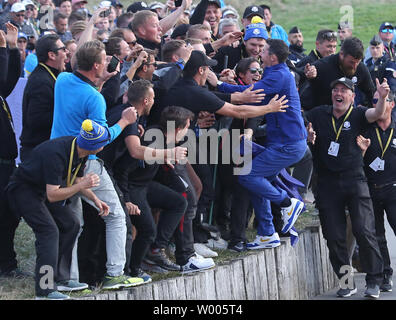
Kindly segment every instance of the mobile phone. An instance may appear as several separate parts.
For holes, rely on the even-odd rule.
[[[175,7],[180,7],[182,4],[182,0],[175,0]]]
[[[111,11],[110,12],[110,8],[104,11],[100,12],[99,16],[103,18],[106,17],[108,17],[109,16]]]
[[[110,73],[114,72],[115,70],[116,72],[116,69],[119,63],[120,62],[118,58],[114,56],[112,56],[112,59],[111,59],[109,64],[108,65],[107,71]]]

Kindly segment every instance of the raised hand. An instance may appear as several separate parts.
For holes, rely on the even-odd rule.
[[[309,63],[305,65],[304,71],[305,75],[308,79],[312,79],[316,78],[317,74],[317,70],[315,66],[311,66]]]
[[[308,137],[308,142],[309,142],[314,145],[316,140],[316,132],[313,130],[312,123],[309,123],[307,127]]]
[[[368,137],[367,139],[361,135],[359,135],[356,139],[357,144],[364,154],[370,145],[371,143],[371,141]]]
[[[7,30],[6,36],[6,40],[8,44],[9,48],[16,48],[17,46],[18,32],[18,28],[11,23],[9,22],[8,21],[5,25]]]
[[[385,99],[388,95],[390,91],[390,87],[389,86],[386,78],[384,78],[382,83],[381,85],[379,81],[376,77],[376,83],[377,91],[379,94],[381,98]]]
[[[3,30],[0,30],[0,47],[6,48],[6,35]]]
[[[275,95],[271,100],[268,105],[270,110],[272,110],[269,112],[286,112],[286,108],[290,107],[289,106],[285,104],[288,102],[285,95],[278,99],[279,95]]]
[[[254,90],[253,91],[254,85],[251,85],[251,86],[241,93],[241,100],[243,104],[247,104],[260,103],[264,98],[266,94],[264,93],[264,89],[260,89]]]
[[[133,107],[129,107],[123,110],[121,118],[127,121],[129,125],[130,124],[135,123],[137,118],[137,112],[135,108]]]

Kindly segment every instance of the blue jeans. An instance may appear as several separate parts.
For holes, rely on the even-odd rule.
[[[270,201],[279,205],[287,196],[287,192],[270,184],[276,177],[282,169],[286,168],[298,162],[304,156],[307,146],[305,139],[290,144],[285,145],[275,144],[265,146],[262,151],[252,159],[252,166],[251,170],[248,174],[239,176],[240,183],[249,191],[256,218],[258,222],[257,234],[261,236],[268,236],[273,234],[275,230],[272,220],[274,219],[271,212]]]

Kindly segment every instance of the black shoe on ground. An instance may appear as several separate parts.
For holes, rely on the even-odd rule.
[[[385,273],[382,282],[380,286],[380,291],[383,292],[392,292],[392,288],[393,284],[392,279],[392,275],[386,274]]]
[[[340,288],[337,292],[337,296],[342,298],[349,297],[357,293],[357,289],[355,286],[353,289],[347,288],[344,289]]]
[[[163,248],[156,251],[149,249],[145,257],[146,262],[158,265],[158,266],[169,271],[180,271],[181,267],[170,260],[166,254],[165,249]]]
[[[367,284],[366,287],[365,293],[365,297],[371,298],[378,299],[380,294],[380,289],[379,285],[375,284]]]
[[[246,244],[242,241],[235,243],[229,243],[228,248],[228,250],[234,251],[236,252],[240,252],[247,251]]]

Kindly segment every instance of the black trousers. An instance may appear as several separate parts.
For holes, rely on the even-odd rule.
[[[155,181],[151,181],[147,186],[135,186],[129,189],[129,194],[131,202],[138,206],[141,211],[140,215],[131,215],[130,220],[137,230],[137,235],[132,245],[132,250],[131,254],[130,267],[133,273],[139,268],[144,257],[151,245],[154,248],[165,248],[168,244],[172,236],[177,228],[184,213],[187,207],[187,202],[183,195]],[[157,208],[162,209],[159,219],[158,225],[156,225],[150,208]]]
[[[346,236],[346,224],[345,207],[349,209],[351,220],[353,233],[359,246],[360,259],[363,270],[366,274],[366,282],[380,284],[382,279],[383,264],[375,233],[374,214],[368,187],[364,173],[359,171],[355,173],[331,174],[318,173],[317,196],[316,200],[324,236],[327,241],[327,245],[329,249],[329,254],[333,269],[339,278],[343,276],[340,272],[340,268],[344,265],[350,265],[347,247]]]
[[[8,272],[14,270],[17,266],[16,254],[14,250],[14,240],[15,232],[19,223],[19,218],[11,212],[6,195],[5,189],[13,172],[15,168],[15,164],[0,164],[0,272]]]
[[[186,264],[189,258],[195,254],[194,246],[193,221],[196,215],[197,205],[198,199],[194,188],[189,178],[185,165],[176,164],[175,167],[175,173],[182,177],[188,185],[185,195],[188,203],[187,208],[181,222],[179,227],[175,231],[174,235],[176,248],[175,255],[177,264],[182,265]]]
[[[37,255],[35,273],[35,290],[37,295],[46,295],[57,289],[55,282],[70,279],[70,271],[72,251],[79,231],[79,222],[77,218],[69,209],[67,205],[63,206],[63,202],[50,203],[46,202],[45,196],[39,192],[33,187],[22,183],[18,183],[8,190],[7,194],[10,206],[13,211],[20,214],[32,229],[36,238],[35,246]],[[44,267],[47,272],[43,272],[42,267]],[[48,276],[47,280],[42,280]]]
[[[370,185],[370,193],[372,198],[374,210],[375,221],[376,235],[378,243],[383,260],[384,266],[383,270],[384,274],[393,275],[393,270],[391,267],[391,261],[387,245],[387,241],[385,236],[384,215],[384,211],[385,211],[389,223],[396,236],[396,184],[391,184],[380,188],[376,188]]]

